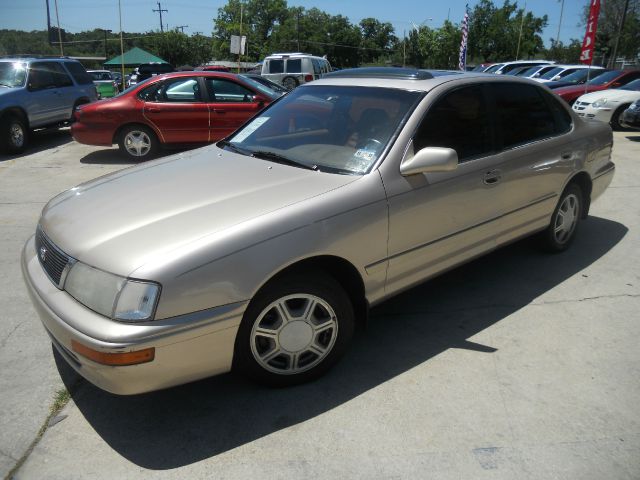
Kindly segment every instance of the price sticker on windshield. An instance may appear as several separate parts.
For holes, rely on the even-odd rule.
[[[248,125],[230,141],[233,143],[238,143],[243,141],[252,134],[260,127],[270,119],[270,117],[261,117],[254,120]]]

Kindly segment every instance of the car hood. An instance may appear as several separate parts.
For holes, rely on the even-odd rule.
[[[174,250],[231,228],[240,228],[257,218],[347,185],[361,177],[325,173],[274,163],[222,150],[214,145],[117,172],[78,186],[55,197],[43,210],[40,224],[51,240],[69,255],[92,266],[125,276]]]
[[[592,103],[601,98],[606,98],[607,100],[619,102],[633,101],[640,98],[640,92],[638,91],[619,89],[610,89],[606,90],[589,93],[579,97],[578,101]]]

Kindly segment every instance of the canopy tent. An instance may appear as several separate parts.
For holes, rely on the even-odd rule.
[[[121,55],[116,57],[104,63],[104,67],[119,67],[122,63],[122,58],[124,58],[124,67],[136,67],[141,64],[153,62],[162,63],[169,63],[164,60],[138,47],[135,47]]]

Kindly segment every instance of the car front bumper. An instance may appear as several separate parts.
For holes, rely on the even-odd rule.
[[[22,253],[22,271],[29,295],[38,314],[55,347],[65,359],[79,374],[100,388],[115,394],[128,395],[157,390],[220,374],[231,370],[235,337],[247,303],[246,301],[143,324],[129,324],[110,320],[88,309],[53,284],[42,268],[36,254],[34,236],[26,243]],[[71,342],[76,342],[95,351],[108,354],[128,352],[154,348],[155,356],[152,361],[135,365],[119,366],[106,365],[93,361],[74,350]],[[104,326],[99,339],[95,334],[89,335],[78,326],[84,323],[92,325],[93,332],[97,323]]]
[[[593,108],[591,105],[587,106],[580,110],[577,109],[575,105],[574,105],[573,109],[576,114],[585,119],[589,120],[593,120],[600,121],[605,123],[609,123],[613,114],[614,108]]]

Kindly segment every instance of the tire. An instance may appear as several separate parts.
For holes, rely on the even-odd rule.
[[[269,285],[256,295],[245,312],[236,338],[233,365],[234,369],[260,383],[275,387],[291,386],[312,380],[322,375],[335,364],[350,344],[354,330],[354,311],[350,299],[339,283],[330,276],[320,273],[288,276]]]
[[[5,153],[12,154],[16,154],[24,152],[27,146],[29,133],[26,123],[19,115],[11,114],[4,117],[0,122],[0,150]]]
[[[131,160],[138,161],[145,161],[153,158],[158,154],[160,147],[159,142],[154,132],[148,127],[141,125],[131,125],[123,128],[118,137],[118,143],[120,151],[124,156]]]
[[[621,123],[622,114],[631,104],[626,104],[622,105],[616,109],[611,118],[610,123],[611,128],[615,131],[623,131],[628,130]]]
[[[560,199],[553,213],[550,224],[541,236],[543,248],[547,251],[553,253],[561,252],[567,249],[572,243],[576,235],[583,211],[584,207],[582,190],[577,184],[572,183],[567,186]]]
[[[294,77],[288,76],[289,77],[285,77],[282,81],[282,85],[289,90],[292,90],[296,88],[299,84],[298,80]]]

